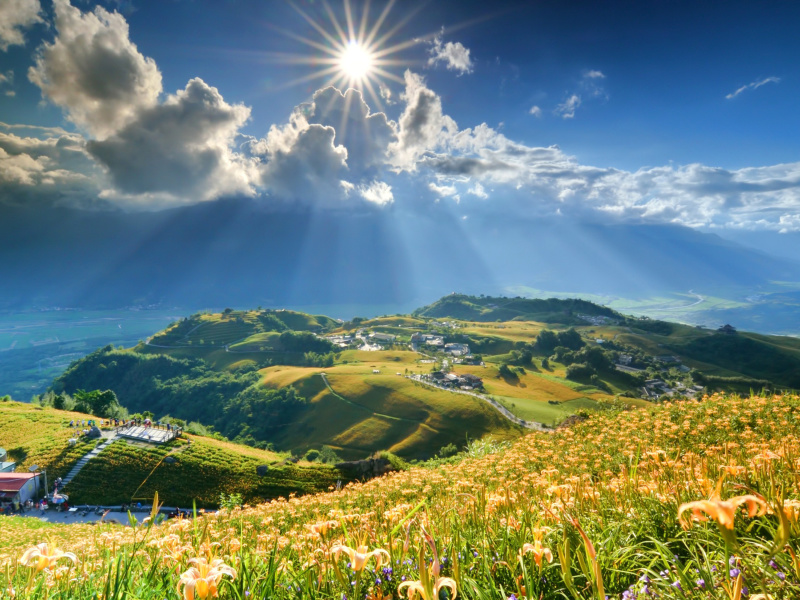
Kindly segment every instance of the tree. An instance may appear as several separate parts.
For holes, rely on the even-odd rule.
[[[555,349],[559,345],[557,335],[552,331],[546,329],[541,331],[537,337],[534,347],[539,352],[549,353]]]
[[[565,331],[557,334],[558,340],[558,345],[566,347],[572,350],[579,350],[584,346],[584,342],[577,331],[573,327]]]
[[[52,401],[53,408],[60,410],[64,410],[66,405],[66,397],[62,394],[55,394]]]
[[[498,376],[504,378],[517,378],[516,374],[511,370],[508,364],[504,363],[499,367]]]
[[[91,414],[102,418],[106,418],[114,416],[120,407],[116,394],[111,390],[100,391],[96,390],[89,392],[82,390],[77,390],[74,395],[76,411]]]

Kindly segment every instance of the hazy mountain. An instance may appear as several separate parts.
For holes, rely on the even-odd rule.
[[[92,212],[61,208],[42,210],[27,208],[6,209],[0,228],[0,279],[3,290],[0,306],[7,308],[38,306],[114,307],[140,303],[168,303],[188,306],[257,305],[326,305],[339,304],[416,306],[452,291],[493,294],[513,284],[573,292],[616,294],[637,297],[660,292],[738,288],[757,290],[773,281],[800,281],[800,263],[770,255],[711,234],[673,226],[613,225],[489,217],[462,219],[443,206],[435,205],[422,217],[395,210],[356,213],[267,210],[250,200],[213,202],[153,213]]]

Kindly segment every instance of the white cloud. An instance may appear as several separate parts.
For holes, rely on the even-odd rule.
[[[383,82],[379,82],[379,93],[381,98],[387,105],[391,105],[396,104],[393,94],[390,88]]]
[[[99,139],[107,137],[135,119],[140,111],[154,106],[162,89],[161,75],[154,61],[143,56],[129,38],[128,24],[122,15],[115,12],[110,13],[98,5],[92,13],[83,13],[65,0],[54,0],[57,36],[53,42],[44,44],[39,48],[34,65],[29,70],[28,76],[31,82],[40,87],[44,96],[65,110],[69,119],[77,125]]]
[[[584,78],[589,79],[605,79],[606,76],[600,71],[598,70],[590,70],[584,73]]]
[[[404,75],[406,87],[401,97],[406,106],[398,121],[397,140],[389,145],[389,163],[398,170],[414,171],[420,158],[426,153],[446,143],[448,138],[458,130],[457,125],[453,119],[443,114],[440,97],[427,87],[422,77],[407,70]]]
[[[428,66],[434,66],[439,63],[444,63],[447,69],[457,71],[459,76],[465,74],[473,73],[474,65],[470,57],[470,50],[468,49],[459,42],[450,42],[442,43],[442,35],[438,34],[431,42],[431,47],[429,50],[430,57],[428,60]]]
[[[555,110],[555,113],[565,119],[570,119],[574,118],[576,110],[581,104],[581,98],[577,94],[573,94],[562,103],[557,106]]]
[[[531,147],[511,140],[485,124],[462,130],[442,111],[440,98],[415,76],[407,76],[408,119],[417,112],[436,117],[421,120],[439,133],[419,136],[426,141],[415,146],[415,151],[404,156],[414,164],[405,164],[404,171],[432,174],[427,188],[437,197],[454,197],[464,182],[472,182],[467,195],[486,200],[484,185],[501,186],[501,192],[493,194],[494,202],[502,202],[511,214],[599,216],[616,220],[678,224],[693,227],[759,228],[791,232],[800,226],[800,163],[731,170],[698,164],[644,168],[634,172],[584,165],[557,147]],[[402,117],[400,143],[405,140]],[[425,102],[417,102],[421,93]]]
[[[265,139],[257,142],[256,154],[263,156],[260,184],[279,199],[310,205],[340,205],[342,199],[349,196],[349,191],[354,187],[352,183],[343,181],[346,171],[347,150],[343,146],[334,144],[335,131],[332,127],[308,123],[300,117],[300,113],[295,112],[289,124],[282,127],[273,126]]]
[[[240,104],[228,105],[216,88],[209,86],[198,77],[190,81],[185,88],[168,97],[163,103],[141,110],[133,121],[117,132],[104,140],[89,141],[88,151],[106,167],[117,190],[127,195],[148,194],[162,194],[173,197],[175,202],[193,202],[212,199],[227,194],[255,194],[251,182],[255,174],[255,161],[232,151],[231,147],[238,130],[249,119],[250,109]]]
[[[391,187],[383,181],[375,181],[367,185],[359,186],[358,190],[361,197],[370,202],[379,206],[385,206],[394,202],[394,198]]]
[[[436,194],[441,197],[450,197],[459,202],[460,198],[457,188],[453,185],[447,185],[441,186],[431,182],[427,185],[429,189]]]
[[[360,91],[350,88],[343,93],[333,87],[327,87],[314,93],[311,104],[300,107],[308,123],[332,127],[335,132],[334,144],[344,146],[347,151],[347,160],[351,178],[362,179],[375,177],[376,170],[385,165],[389,144],[396,140],[395,124],[387,119],[383,112],[372,113],[365,101]]]
[[[4,73],[0,72],[0,90],[2,90],[4,95],[11,97],[16,96],[15,92],[13,88],[14,76],[14,70],[9,70]]]
[[[477,197],[485,200],[489,197],[485,190],[483,186],[480,182],[476,182],[470,189],[468,189],[467,193],[473,195]]]
[[[542,115],[542,110],[539,106],[535,105],[528,110],[529,114],[535,117],[540,118]]]
[[[0,199],[7,201],[24,201],[32,197],[65,200],[72,198],[84,203],[86,198],[97,197],[103,174],[85,150],[85,140],[79,135],[67,133],[60,129],[15,127],[0,122]],[[21,136],[14,133],[14,129],[25,130],[31,135]]]
[[[726,99],[732,99],[736,97],[745,91],[757,89],[762,86],[768,83],[778,83],[782,80],[777,77],[771,76],[758,80],[754,81],[739,88],[733,92],[726,95]]]
[[[372,113],[358,90],[349,89],[343,94],[332,86],[315,92],[310,103],[296,107],[286,125],[273,125],[264,139],[250,140],[246,145],[248,152],[261,160],[259,183],[276,198],[308,205],[335,207],[353,206],[357,202],[384,206],[394,201],[390,186],[379,179],[385,169],[389,145],[396,140],[395,123],[387,119],[385,113]]]
[[[41,8],[39,0],[1,0],[0,5],[0,50],[5,51],[12,45],[23,45],[25,41],[23,30],[42,21],[40,14]]]

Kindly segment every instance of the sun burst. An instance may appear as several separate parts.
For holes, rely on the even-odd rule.
[[[427,41],[431,36],[417,37],[401,42],[392,42],[394,38],[419,9],[405,12],[400,19],[392,20],[388,16],[396,0],[389,0],[374,20],[370,19],[370,1],[364,2],[360,15],[355,15],[350,0],[343,0],[344,20],[340,19],[327,1],[323,0],[319,14],[313,16],[293,3],[293,7],[321,38],[312,39],[287,30],[280,30],[283,34],[300,42],[309,48],[310,52],[298,55],[281,55],[279,60],[292,64],[308,64],[315,68],[313,72],[288,82],[282,88],[320,79],[324,80],[323,86],[331,85],[340,89],[354,88],[368,95],[378,110],[383,110],[381,90],[389,81],[404,83],[397,71],[412,65],[412,61],[401,58],[401,54],[404,50]]]
[[[360,82],[369,76],[374,60],[372,53],[355,40],[351,40],[339,58],[339,66],[344,74],[350,79],[350,82]]]

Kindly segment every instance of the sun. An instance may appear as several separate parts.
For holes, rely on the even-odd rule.
[[[397,70],[411,66],[411,61],[401,58],[403,51],[426,42],[433,35],[392,42],[393,38],[400,35],[405,25],[420,9],[406,10],[400,19],[392,19],[389,13],[397,0],[389,0],[374,19],[370,18],[370,0],[360,3],[361,15],[355,15],[350,0],[343,0],[339,10],[335,10],[327,0],[322,0],[313,8],[308,6],[302,9],[290,0],[290,4],[320,38],[314,39],[300,35],[293,31],[278,29],[281,33],[305,45],[309,51],[302,54],[290,54],[282,53],[276,57],[278,61],[293,64],[306,64],[313,67],[313,72],[294,80],[286,82],[283,87],[287,87],[318,79],[326,79],[324,85],[330,85],[341,89],[354,88],[370,97],[379,110],[383,110],[383,97],[389,80],[404,85],[404,79],[398,75]]]
[[[341,53],[339,60],[339,67],[344,75],[348,77],[350,81],[358,83],[364,81],[370,74],[375,60],[373,54],[356,40],[350,40],[345,48]]]

